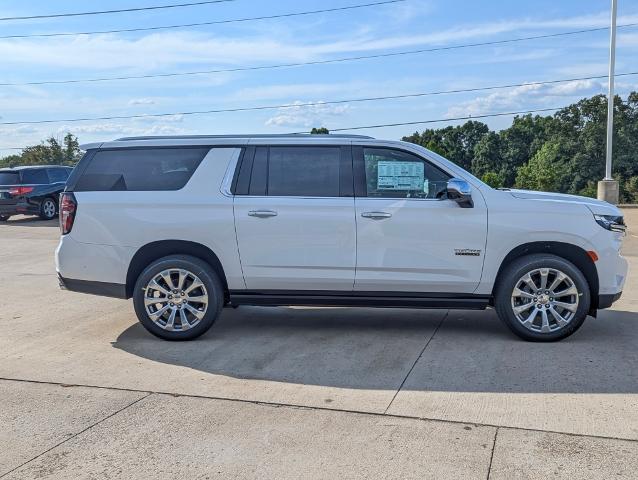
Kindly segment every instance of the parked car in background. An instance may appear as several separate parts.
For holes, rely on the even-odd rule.
[[[59,194],[63,191],[67,179],[72,171],[72,167],[58,166],[23,166],[25,167],[6,168],[0,169],[0,221],[7,221],[11,216],[20,214],[27,215],[36,215],[45,220],[50,220],[56,217],[58,213],[58,204]]]
[[[579,328],[587,316],[609,307],[620,297],[627,274],[627,261],[619,254],[626,226],[620,209],[595,199],[550,193],[493,189],[460,167],[433,152],[413,144],[342,135],[135,138],[89,145],[61,195],[61,239],[55,260],[61,285],[69,290],[132,299],[140,322],[153,334],[169,340],[193,339],[208,330],[226,305],[294,305],[482,309],[493,305],[501,319],[522,339],[553,342],[569,336]]]

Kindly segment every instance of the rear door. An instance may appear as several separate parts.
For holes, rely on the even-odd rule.
[[[351,146],[258,146],[247,149],[242,162],[235,188],[234,207],[236,231],[243,273],[248,290],[325,291],[353,291],[356,249]]]
[[[355,146],[354,150],[357,233],[357,262],[355,291],[381,291],[461,294],[474,292],[481,278],[487,231],[487,208],[479,192],[473,194],[474,208],[461,208],[456,202],[445,198],[446,185],[450,175],[426,159],[409,152],[394,148],[366,147]]]

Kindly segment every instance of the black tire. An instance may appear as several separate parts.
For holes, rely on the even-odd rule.
[[[0,222],[5,222],[9,220],[11,216],[9,215],[0,215]]]
[[[194,339],[202,335],[210,329],[221,313],[224,302],[224,292],[220,278],[207,263],[198,258],[186,255],[171,255],[155,261],[148,266],[137,279],[133,295],[134,306],[136,314],[141,324],[152,334],[165,340],[174,341],[184,341]],[[208,299],[208,305],[202,318],[190,328],[177,330],[167,330],[151,319],[145,305],[146,288],[150,281],[164,271],[172,269],[182,269],[196,276],[203,283]],[[182,328],[181,319],[176,316],[174,323]],[[160,317],[159,322],[167,324],[164,317]],[[167,286],[166,281],[161,286]],[[200,294],[205,290],[199,290]],[[183,314],[187,314],[186,308]]]
[[[50,220],[55,219],[58,213],[58,209],[57,202],[52,198],[48,197],[43,199],[40,205],[40,209],[39,216],[42,220]]]
[[[549,342],[561,340],[571,335],[581,327],[587,316],[590,308],[591,298],[589,285],[585,277],[579,269],[570,262],[560,257],[548,254],[534,254],[517,259],[508,266],[500,277],[495,294],[495,307],[499,317],[516,335],[525,340],[539,342]],[[527,274],[541,268],[553,269],[567,275],[571,280],[577,292],[574,296],[566,297],[573,302],[578,301],[577,307],[566,325],[561,327],[548,309],[546,313],[550,319],[552,331],[542,332],[536,330],[541,328],[542,322],[542,310],[548,308],[545,303],[536,303],[542,307],[530,328],[524,326],[522,320],[518,319],[515,313],[512,296],[520,280]],[[532,299],[516,300],[518,306],[526,302],[535,303]],[[570,315],[568,310],[561,310],[562,314]],[[557,277],[554,273],[550,273],[553,279]],[[545,298],[538,302],[544,302]],[[530,309],[532,313],[537,311]],[[566,291],[559,288],[557,290]]]

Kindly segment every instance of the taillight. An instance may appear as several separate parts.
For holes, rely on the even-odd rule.
[[[59,214],[61,234],[64,235],[68,234],[72,229],[77,209],[77,203],[74,194],[70,192],[64,192],[60,194],[59,210]]]
[[[14,187],[9,189],[9,193],[13,196],[22,196],[27,194],[33,191],[35,187],[27,187],[22,186],[18,187]]]

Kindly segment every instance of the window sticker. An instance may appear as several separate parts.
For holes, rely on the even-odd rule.
[[[393,190],[424,191],[428,191],[428,186],[425,180],[424,171],[424,162],[407,162],[385,161],[379,161],[377,166],[378,170],[377,187],[378,190]]]

